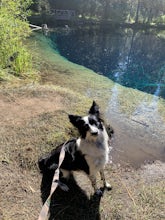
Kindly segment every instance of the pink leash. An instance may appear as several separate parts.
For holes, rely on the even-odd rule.
[[[50,195],[49,195],[40,212],[38,220],[45,220],[47,218],[50,206],[51,198],[52,195],[56,189],[58,185],[58,181],[56,180],[59,180],[60,167],[65,157],[65,144],[68,142],[65,142],[62,147],[61,150],[59,158],[59,162],[58,167],[55,171],[51,187]]]

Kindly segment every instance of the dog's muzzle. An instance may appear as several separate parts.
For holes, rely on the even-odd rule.
[[[93,136],[97,136],[98,134],[98,132],[91,132],[92,137]]]

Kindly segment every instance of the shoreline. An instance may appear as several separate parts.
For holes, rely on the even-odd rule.
[[[165,147],[163,137],[164,136],[159,133],[159,129],[157,126],[159,125],[156,125],[157,129],[157,132],[153,132],[152,134],[151,129],[152,131],[151,125],[148,127],[140,123],[135,122],[130,118],[120,114],[112,112],[109,116],[111,123],[111,124],[115,131],[113,143],[112,148],[113,146],[112,153],[112,161],[113,161],[122,165],[129,165],[135,168],[139,168],[145,164],[151,163],[151,164],[158,160],[162,161],[160,162],[165,162]],[[165,128],[165,124],[164,127],[162,128]]]

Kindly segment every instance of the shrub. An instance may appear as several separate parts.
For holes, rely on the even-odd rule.
[[[23,43],[26,38],[30,35],[30,28],[27,19],[29,12],[28,8],[32,2],[30,1],[32,0],[1,0],[0,3],[0,58],[0,66],[1,68],[5,68],[10,67],[17,75],[21,75],[23,72],[27,71],[31,64],[31,57]]]

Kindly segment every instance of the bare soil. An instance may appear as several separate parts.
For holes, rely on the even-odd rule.
[[[0,119],[1,123],[0,132],[0,141],[1,145],[0,152],[0,219],[5,220],[32,220],[37,218],[42,205],[40,188],[41,176],[37,167],[37,161],[38,157],[48,150],[53,148],[56,143],[52,142],[60,137],[61,133],[57,134],[62,128],[59,122],[59,117],[63,117],[66,121],[66,110],[68,106],[67,96],[62,95],[53,89],[42,86],[29,86],[15,89],[2,89],[0,92]],[[100,219],[104,220],[135,219],[152,220],[165,219],[164,203],[165,199],[165,187],[164,183],[165,177],[165,164],[159,161],[156,161],[151,164],[142,165],[139,169],[132,168],[129,164],[122,166],[118,163],[108,165],[106,169],[106,175],[108,180],[113,186],[113,190],[109,192],[105,192],[101,199],[90,195],[93,194],[89,181],[84,175],[76,174],[76,180],[79,186],[73,190],[71,185],[70,195],[62,192],[57,191],[57,197],[53,198],[52,210],[50,219],[64,219],[71,220],[75,219],[84,220],[82,219],[91,220]],[[70,127],[62,132],[71,136],[72,132]]]

